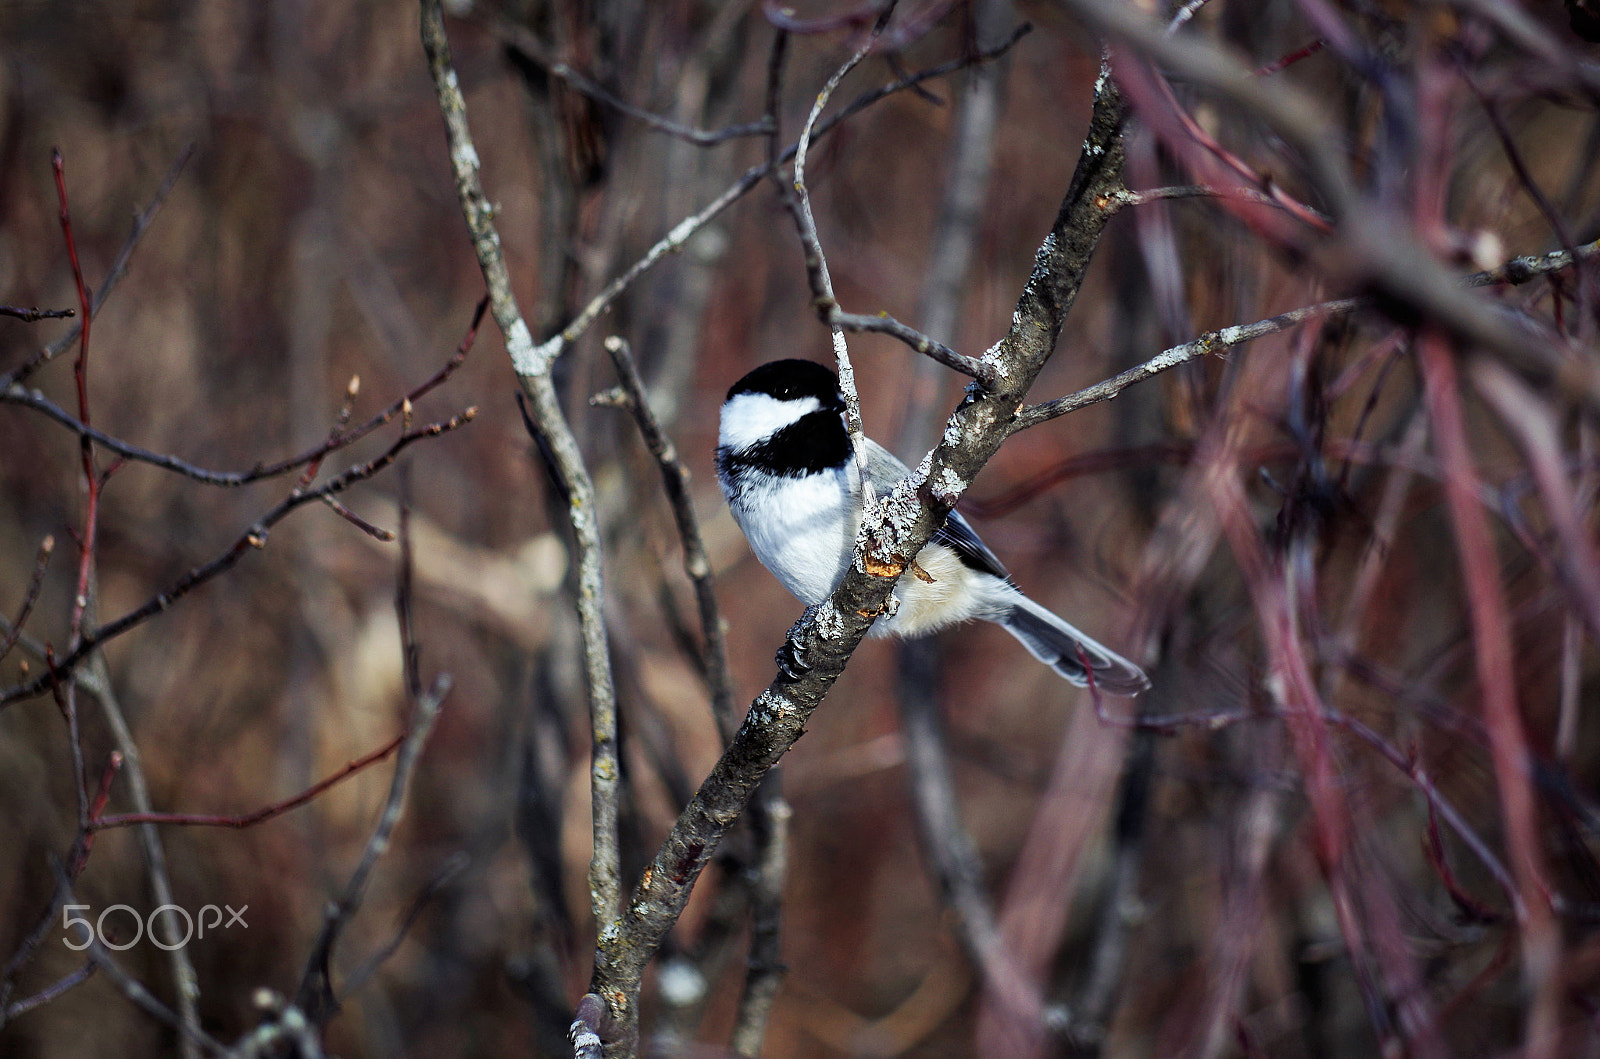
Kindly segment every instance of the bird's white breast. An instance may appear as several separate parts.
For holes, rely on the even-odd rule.
[[[841,468],[798,477],[745,477],[740,495],[730,499],[730,508],[758,558],[788,590],[809,606],[830,596],[852,559],[858,521],[854,466],[849,464]]]

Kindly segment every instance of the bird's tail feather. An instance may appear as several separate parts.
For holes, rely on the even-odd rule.
[[[1084,634],[1053,613],[1019,593],[1013,600],[1010,610],[994,620],[1014,636],[1036,658],[1050,667],[1063,678],[1078,686],[1088,686],[1091,671],[1095,688],[1111,694],[1130,696],[1148,689],[1151,683],[1142,669]]]

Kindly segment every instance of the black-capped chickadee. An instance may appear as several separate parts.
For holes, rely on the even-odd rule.
[[[717,458],[718,475],[733,515],[760,561],[799,599],[811,607],[830,597],[851,565],[863,505],[861,476],[843,416],[845,405],[835,372],[819,364],[789,358],[755,368],[732,386],[722,407]],[[1025,596],[1011,581],[1004,567],[960,514],[952,511],[943,527],[923,549],[893,591],[899,605],[872,625],[871,636],[922,636],[954,623],[980,617],[1004,627],[1037,658],[1074,685],[1087,686],[1090,672],[1098,690],[1130,696],[1150,687],[1143,671]],[[875,495],[882,496],[910,472],[901,461],[872,440],[866,440],[866,473]]]

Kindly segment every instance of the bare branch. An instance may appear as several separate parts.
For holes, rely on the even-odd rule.
[[[299,454],[241,472],[216,471],[200,467],[171,455],[152,451],[106,434],[76,418],[36,390],[27,390],[18,382],[0,388],[0,402],[34,409],[83,437],[126,459],[144,463],[211,485],[237,487],[280,476],[296,470],[315,467],[330,453],[349,446],[400,416],[405,407],[416,402],[448,379],[463,362],[475,341],[477,329],[487,305],[487,298],[478,305],[464,338],[451,358],[432,376],[353,429],[345,429],[342,420],[323,442]]]
[[[604,931],[620,916],[622,888],[618,831],[621,773],[618,751],[616,707],[603,611],[603,557],[593,487],[580,450],[563,411],[550,372],[561,345],[534,346],[532,336],[514,297],[492,211],[482,188],[478,157],[468,124],[465,101],[450,56],[440,0],[421,0],[421,34],[450,146],[450,159],[463,213],[488,290],[490,309],[505,338],[507,351],[527,401],[522,405],[525,424],[546,455],[556,484],[568,500],[568,514],[578,549],[578,612],[589,692],[593,748],[591,765],[594,841],[590,883],[594,914]]]
[[[387,851],[392,833],[399,819],[415,766],[452,685],[451,677],[441,673],[427,691],[415,698],[405,737],[382,812],[362,855],[341,896],[328,910],[323,928],[314,945],[298,989],[295,1004],[315,1024],[322,1024],[336,1012],[338,1006],[333,992],[331,962],[333,949],[343,928],[360,908],[370,876],[379,858]]]
[[[0,639],[0,658],[4,658],[16,644],[38,598],[50,557],[54,548],[54,537],[47,535],[41,543],[37,553],[30,581],[17,615]]]
[[[225,552],[208,562],[189,571],[161,593],[124,615],[86,631],[80,644],[57,661],[60,670],[73,668],[96,648],[162,612],[185,595],[231,568],[251,549],[265,547],[271,528],[297,508],[326,496],[338,494],[386,469],[409,445],[458,429],[476,417],[475,407],[449,419],[403,433],[387,450],[365,463],[351,467],[312,490],[296,489],[253,523]],[[49,676],[45,674],[0,690],[0,708],[38,694],[48,686]]]
[[[773,126],[769,117],[717,130],[698,129],[663,117],[621,98],[573,67],[552,57],[548,47],[523,25],[501,16],[493,16],[488,21],[492,32],[520,55],[581,93],[657,130],[700,147],[716,146],[734,139],[767,135]]]
[[[1016,431],[1036,426],[1082,407],[1117,397],[1124,389],[1187,362],[1237,347],[1251,340],[1286,330],[1318,317],[1344,315],[1373,306],[1371,299],[1354,297],[1331,300],[1302,307],[1253,323],[1226,327],[1164,351],[1133,368],[1067,396],[1021,409],[1016,416]],[[1600,239],[1577,247],[1575,252],[1564,251],[1518,257],[1497,268],[1469,275],[1460,282],[1463,287],[1474,288],[1505,283],[1518,284],[1572,267],[1576,262],[1600,257]]]
[[[150,201],[133,219],[132,229],[94,295],[89,313],[65,333],[14,370],[0,377],[0,392],[7,391],[26,380],[37,369],[55,358],[77,341],[87,319],[97,313],[126,271],[133,252],[174,185],[195,148],[191,143],[180,153]]]
[[[52,319],[71,318],[77,315],[77,310],[72,308],[60,309],[43,309],[35,307],[29,308],[5,305],[0,305],[0,315],[11,317],[26,322],[35,322],[46,319]]]
[[[657,461],[684,552],[684,569],[695,589],[703,646],[703,668],[712,699],[712,710],[724,743],[731,739],[735,727],[733,697],[728,669],[723,620],[716,602],[714,578],[694,510],[689,485],[689,473],[649,405],[645,389],[627,341],[614,335],[604,343],[618,375],[624,406],[633,417],[648,451]]]

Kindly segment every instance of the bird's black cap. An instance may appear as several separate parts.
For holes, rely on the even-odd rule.
[[[729,399],[741,394],[763,394],[784,400],[814,397],[826,408],[843,408],[843,402],[836,373],[828,367],[811,361],[796,359],[786,359],[769,362],[753,369],[734,384],[726,394]]]

